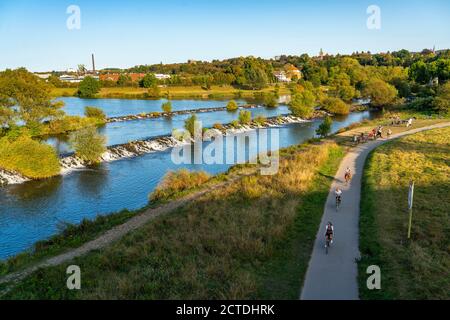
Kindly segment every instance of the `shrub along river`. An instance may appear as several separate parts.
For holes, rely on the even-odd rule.
[[[148,195],[158,184],[167,171],[183,168],[194,170],[203,170],[213,174],[226,171],[232,164],[189,164],[175,165],[171,159],[171,150],[151,153],[140,156],[102,164],[96,168],[74,171],[66,175],[40,181],[32,181],[16,185],[8,185],[0,189],[0,259],[4,259],[31,248],[35,242],[56,234],[65,223],[78,223],[84,218],[94,219],[97,215],[112,213],[124,209],[137,209],[147,204]],[[171,119],[161,118],[121,122],[108,124],[99,130],[107,136],[109,145],[123,143],[133,140],[166,134],[170,134],[173,128],[182,128],[187,115],[178,115]],[[82,114],[85,105],[102,107],[108,116],[115,116],[146,112],[159,111],[162,101],[105,99],[90,100],[73,98],[65,98],[66,108],[70,114]],[[289,124],[276,128],[279,133],[279,147],[285,147],[302,142],[316,135],[315,130],[323,120],[314,120],[310,122]],[[213,107],[226,105],[226,101],[172,100],[173,110]],[[227,123],[237,118],[237,114],[220,111],[198,114],[199,119],[203,121],[204,126],[211,126],[214,122]],[[332,132],[353,123],[375,116],[367,111],[334,118]],[[290,113],[285,105],[274,109],[260,108],[250,110],[254,116],[262,115],[267,117]],[[246,158],[254,158],[258,151],[245,140],[245,146],[239,146],[235,144],[234,148],[244,147],[246,151]],[[51,138],[49,142],[58,146],[60,153],[70,150],[62,138]],[[269,132],[276,129],[272,127]],[[238,103],[244,104],[245,100]]]

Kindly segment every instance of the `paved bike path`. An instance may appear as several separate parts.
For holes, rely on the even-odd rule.
[[[414,129],[394,135],[389,139],[382,139],[365,143],[353,148],[343,159],[335,176],[328,195],[320,227],[318,231],[305,279],[300,298],[306,300],[354,300],[358,299],[357,265],[356,260],[359,256],[359,222],[361,179],[366,158],[370,151],[389,140],[426,130],[450,126],[449,122]],[[334,224],[334,241],[327,255],[325,251],[325,226],[329,220]],[[338,185],[343,191],[341,206],[336,212],[334,191]],[[352,180],[347,186],[345,183],[344,176],[347,166],[352,170]]]

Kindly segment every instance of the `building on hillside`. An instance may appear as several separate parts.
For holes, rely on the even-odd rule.
[[[84,76],[78,76],[72,75],[64,74],[60,76],[59,79],[64,82],[75,83],[77,83],[81,82],[84,78]]]
[[[108,73],[104,74],[100,74],[100,76],[99,76],[101,81],[108,81],[117,82],[119,78],[120,74],[118,73]]]
[[[277,81],[282,82],[290,82],[291,80],[291,79],[287,77],[285,72],[283,71],[276,71],[275,70],[274,75],[277,80]]]
[[[154,74],[157,79],[159,80],[170,79],[171,77],[170,75],[166,74]]]
[[[51,75],[50,73],[43,73],[45,74],[39,73],[35,73],[36,76],[40,78],[46,80],[44,79],[48,79]]]
[[[302,78],[302,74],[300,70],[293,65],[291,64],[287,64],[284,66],[285,74],[286,72],[286,77],[290,79],[291,80],[294,78],[298,79],[297,80]]]

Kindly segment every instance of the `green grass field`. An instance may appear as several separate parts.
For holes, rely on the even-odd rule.
[[[219,190],[213,191],[168,215],[159,217],[106,248],[76,259],[70,263],[80,265],[82,272],[82,290],[69,291],[66,287],[66,264],[56,267],[41,269],[25,279],[3,298],[36,299],[84,298],[105,299],[111,298],[154,299],[198,298],[203,299],[260,298],[297,299],[307,266],[331,179],[343,155],[343,149],[332,143],[322,143],[315,145],[303,145],[283,150],[279,173],[273,176],[250,176]]]
[[[170,99],[185,99],[189,98],[204,99],[227,99],[243,97],[244,98],[253,98],[255,94],[274,91],[274,86],[270,86],[262,90],[240,90],[233,87],[223,85],[225,86],[211,86],[211,90],[205,90],[199,86],[178,86],[164,87],[160,88],[160,93],[162,97],[170,96]],[[148,91],[148,89],[137,87],[113,87],[111,88],[102,88],[100,92],[95,96],[98,98],[115,98],[138,99],[142,99]],[[74,96],[78,89],[76,88],[53,88],[51,93],[53,97],[68,96]],[[285,86],[281,85],[279,93],[280,95],[289,94],[289,90]]]
[[[376,149],[371,155],[366,164],[362,190],[360,232],[360,247],[362,259],[359,263],[360,296],[364,299],[450,299],[450,222],[449,218],[450,170],[450,127],[419,133],[393,141]],[[370,265],[378,265],[381,269],[381,290],[368,290],[366,286],[366,268]],[[411,240],[407,240],[408,213],[407,204],[408,187],[410,179],[415,181],[414,208]]]

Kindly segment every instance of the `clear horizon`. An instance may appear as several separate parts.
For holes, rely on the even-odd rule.
[[[84,64],[91,69],[91,53],[95,53],[97,69],[110,68],[127,68],[137,65],[164,63],[182,63],[190,59],[208,61],[251,55],[264,58],[272,58],[279,55],[299,55],[303,53],[316,56],[321,48],[328,54],[350,54],[357,51],[385,52],[403,49],[418,51],[435,46],[437,50],[450,48],[450,2],[442,0],[427,1],[347,1],[343,3],[329,0],[314,4],[297,1],[229,1],[222,3],[203,1],[138,1],[128,4],[117,1],[47,1],[30,4],[23,0],[15,1],[0,0],[0,69],[24,67],[33,72],[62,71]],[[371,5],[377,5],[381,10],[381,29],[368,29],[366,22],[370,15],[366,9]],[[69,5],[76,5],[81,9],[80,29],[69,30],[66,23],[71,15],[66,12]]]

